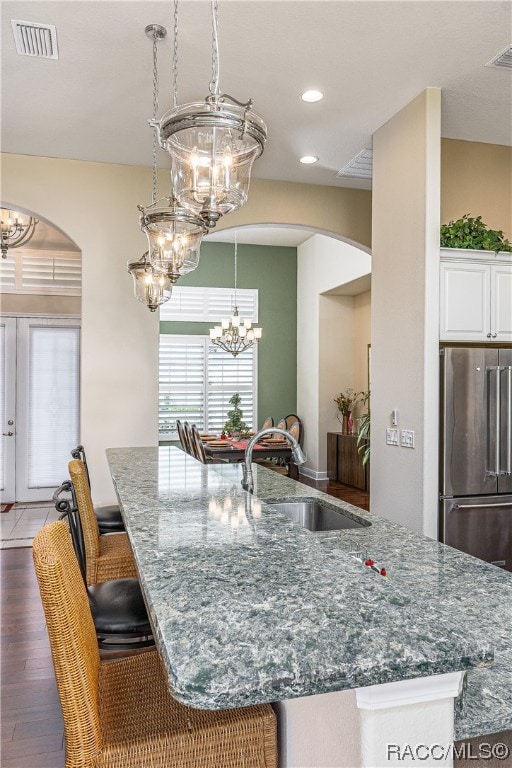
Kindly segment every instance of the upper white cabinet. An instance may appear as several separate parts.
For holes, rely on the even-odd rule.
[[[512,263],[511,254],[505,253],[496,255],[488,252],[447,249],[442,249],[440,269],[440,340],[457,341],[512,342]]]

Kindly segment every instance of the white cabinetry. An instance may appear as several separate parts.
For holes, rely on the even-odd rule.
[[[442,249],[440,269],[440,340],[457,341],[512,342],[512,261],[511,254],[503,253],[496,255],[490,252],[446,249]]]

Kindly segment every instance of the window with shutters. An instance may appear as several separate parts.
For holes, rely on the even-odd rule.
[[[50,294],[76,296],[81,295],[81,253],[70,251],[45,251],[25,249],[10,249],[7,254],[7,258],[0,260],[0,291],[6,293],[29,294]]]
[[[176,419],[185,420],[195,424],[202,431],[220,433],[230,408],[229,399],[235,392],[240,394],[244,421],[252,428],[257,422],[256,390],[257,386],[257,346],[253,346],[236,357],[211,344],[208,337],[200,336],[160,335],[159,385],[159,428],[160,438],[170,440],[177,438]]]
[[[190,287],[174,286],[171,300],[160,307],[160,321],[211,322],[219,322],[224,318],[231,315],[234,304],[234,289],[201,287]],[[251,319],[254,323],[258,323],[258,289],[237,289],[237,303],[241,317]]]

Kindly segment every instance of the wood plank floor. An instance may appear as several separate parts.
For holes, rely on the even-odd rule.
[[[2,768],[63,768],[65,760],[62,717],[38,587],[32,563],[32,548],[4,549],[0,554],[0,571],[2,587],[1,602],[2,619],[0,640],[1,644],[1,679],[0,700],[2,719],[1,736],[2,740],[1,761]]]

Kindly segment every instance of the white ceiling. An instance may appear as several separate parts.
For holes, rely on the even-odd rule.
[[[205,238],[205,242],[213,242],[234,243],[236,233],[238,244],[253,244],[271,246],[292,247],[296,247],[302,244],[311,237],[313,233],[306,229],[260,225],[258,226],[244,226],[233,229],[214,231],[210,232]]]
[[[268,142],[264,155],[255,163],[254,177],[327,185],[369,188],[369,181],[334,178],[337,171],[362,149],[371,146],[371,134],[427,86],[443,88],[443,137],[511,145],[511,71],[488,68],[485,64],[510,44],[512,5],[500,0],[367,0],[219,0],[220,89],[242,100],[253,97],[255,110],[268,123]],[[56,0],[2,1],[2,150],[8,152],[137,165],[151,164],[151,132],[146,121],[151,115],[151,44],[143,30],[148,23],[159,23],[171,30],[172,2],[147,0]],[[180,0],[179,103],[205,97],[211,73],[211,20],[208,0]],[[16,55],[10,19],[56,24],[60,57],[58,61]],[[171,40],[167,39],[160,46],[161,113],[170,107],[170,76]],[[298,98],[306,88],[318,88],[326,94],[322,102],[307,105]],[[299,165],[298,158],[306,153],[320,156],[315,166]],[[158,164],[165,166],[168,158],[161,151]]]

